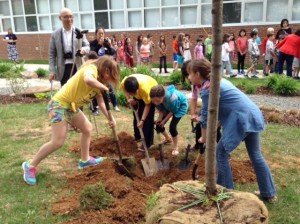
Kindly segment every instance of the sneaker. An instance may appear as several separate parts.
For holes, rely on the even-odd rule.
[[[250,78],[248,74],[245,74],[244,77],[246,78]]]
[[[35,185],[36,183],[36,168],[29,165],[29,161],[26,161],[22,163],[23,173],[23,178],[26,183],[30,185]]]
[[[120,110],[117,105],[116,107],[115,105],[114,109],[115,111],[120,112]]]
[[[91,113],[95,116],[99,116],[100,115],[98,110],[95,110],[95,111]]]
[[[138,151],[145,152],[144,147],[142,144],[139,148],[138,146]]]
[[[258,76],[254,75],[250,78],[260,78]]]
[[[241,74],[244,75],[245,73],[244,69],[243,71],[242,69]]]
[[[275,196],[267,197],[262,197],[260,193],[260,191],[254,191],[254,194],[259,197],[260,197],[265,201],[272,204],[276,202],[277,202],[278,199],[277,196],[273,195]]]
[[[241,72],[238,71],[237,75],[242,75]]]
[[[231,73],[230,78],[236,77],[238,75],[234,74],[232,74]]]
[[[84,162],[85,161],[80,160],[79,163],[79,169],[83,169],[88,167],[95,166],[103,162],[103,157],[101,157],[95,158],[90,156],[89,160]]]

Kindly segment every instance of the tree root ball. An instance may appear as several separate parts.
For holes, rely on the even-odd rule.
[[[154,224],[158,223],[163,224],[216,224],[221,223],[216,203],[202,203],[192,207],[180,211],[176,210],[192,202],[198,200],[192,195],[184,192],[175,187],[174,184],[177,184],[196,187],[200,189],[204,189],[204,185],[197,181],[179,181],[175,183],[163,185],[157,193],[159,196],[155,206],[148,210],[146,216],[146,224]],[[242,224],[251,223],[253,224],[268,223],[268,210],[262,201],[255,195],[251,193],[233,191],[229,199],[220,202],[220,207],[224,224]]]

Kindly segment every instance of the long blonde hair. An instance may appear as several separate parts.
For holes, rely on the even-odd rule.
[[[118,88],[120,83],[120,68],[118,64],[109,56],[104,55],[95,61],[94,63],[97,68],[98,74],[98,81],[99,81],[104,84],[108,84],[103,78],[103,74],[105,73],[109,74],[110,77],[115,88]]]

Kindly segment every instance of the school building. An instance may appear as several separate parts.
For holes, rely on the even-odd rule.
[[[132,39],[134,45],[138,34],[147,35],[149,32],[153,37],[154,43],[157,43],[161,34],[166,35],[166,42],[168,49],[168,62],[172,62],[172,36],[181,32],[188,33],[191,37],[191,41],[195,43],[197,37],[201,34],[206,36],[206,32],[211,31],[212,17],[211,13],[212,5],[212,0],[0,0],[0,34],[2,37],[7,34],[7,30],[10,26],[18,38],[17,46],[21,59],[47,59],[49,38],[52,31],[62,26],[58,17],[60,9],[64,7],[70,8],[73,12],[74,16],[74,25],[79,28],[89,30],[87,36],[89,40],[93,40],[96,27],[104,27],[106,30],[106,36],[116,35],[118,40],[121,32],[126,32],[128,37]],[[223,32],[233,32],[236,36],[241,28],[246,29],[248,35],[253,28],[258,28],[260,37],[265,36],[267,27],[274,27],[276,32],[280,27],[280,21],[284,18],[288,19],[293,32],[300,28],[300,0],[223,0]],[[0,59],[7,59],[6,43],[2,41],[0,43]],[[159,53],[155,50],[154,60],[158,61]]]

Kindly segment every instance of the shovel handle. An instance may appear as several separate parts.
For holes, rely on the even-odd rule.
[[[147,147],[144,134],[142,128],[138,127],[141,137],[143,145],[145,150],[146,158],[148,164],[150,163],[149,160],[148,148]],[[138,111],[133,109],[134,108],[132,108],[134,112],[137,122],[137,125],[140,121],[140,117],[139,119]]]
[[[108,95],[106,91],[102,92],[103,98],[107,112],[108,113],[109,121],[113,121],[113,118],[110,110],[109,99]],[[120,161],[122,161],[122,154],[120,142],[118,138],[117,133],[114,125],[112,128],[113,136],[117,144],[117,147]]]

